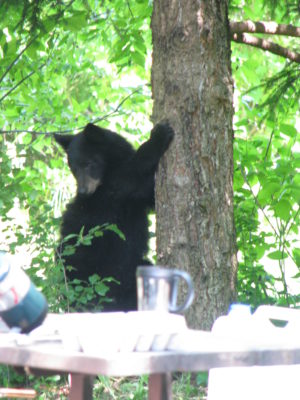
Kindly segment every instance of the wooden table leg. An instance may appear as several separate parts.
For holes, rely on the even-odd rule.
[[[78,374],[71,374],[71,382],[69,395],[68,399],[71,400],[92,400],[93,388],[94,378],[95,377],[86,375]]]
[[[149,393],[148,400],[171,400],[172,398],[172,380],[170,372],[165,374],[153,374],[149,375],[149,381],[148,385],[149,389]]]

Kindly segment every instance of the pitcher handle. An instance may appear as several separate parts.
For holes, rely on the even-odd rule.
[[[194,297],[194,286],[192,280],[190,276],[187,272],[180,270],[173,270],[174,277],[178,279],[179,278],[183,279],[186,283],[188,288],[188,292],[186,296],[185,301],[181,304],[180,305],[172,304],[169,311],[173,313],[182,313],[187,309],[189,308],[193,301]],[[177,289],[175,294],[174,292],[175,298],[176,300],[177,294]]]

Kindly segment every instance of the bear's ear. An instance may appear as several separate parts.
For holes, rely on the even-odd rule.
[[[66,135],[54,134],[54,137],[57,143],[62,146],[66,152],[73,138],[73,136],[71,135]]]
[[[91,124],[93,123],[88,123],[84,129],[83,134],[86,138],[92,141],[97,142],[99,141],[101,133],[103,134],[103,129],[98,127],[98,126]]]

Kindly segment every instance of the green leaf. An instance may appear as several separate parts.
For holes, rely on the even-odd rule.
[[[77,285],[82,283],[82,281],[78,279],[75,279],[71,282],[75,285]]]
[[[85,246],[90,246],[92,243],[92,239],[89,237],[84,237],[83,239],[82,237],[81,244]]]
[[[125,241],[126,240],[125,236],[115,224],[111,224],[109,225],[108,225],[104,228],[107,230],[113,231],[115,233],[123,240]]]
[[[75,250],[76,251],[74,247],[75,246],[66,246],[63,251],[62,255],[65,256],[69,256],[75,254]]]
[[[281,124],[280,127],[280,131],[284,134],[291,137],[294,137],[298,134],[297,130],[294,126],[286,124]]]
[[[282,199],[273,207],[275,214],[275,216],[285,221],[288,221],[290,218],[290,213],[292,209],[291,205],[289,201],[284,199]]]
[[[85,11],[82,12],[78,12],[71,17],[63,19],[63,25],[68,29],[75,32],[81,30],[87,23],[87,15]]]
[[[237,127],[242,126],[246,126],[246,128],[249,124],[249,120],[246,118],[241,120],[240,120],[235,123],[236,128]]]
[[[145,59],[144,55],[137,51],[135,51],[135,52],[131,54],[131,56],[133,60],[135,63],[136,64],[144,68],[145,64]]]
[[[95,283],[99,282],[100,279],[98,275],[96,274],[94,274],[90,276],[89,277],[88,279],[91,284],[95,284]]]
[[[32,135],[29,133],[25,133],[22,138],[22,141],[24,145],[29,145],[27,144],[31,143],[32,139]]]
[[[261,204],[264,205],[268,204],[271,200],[272,196],[273,196],[278,193],[281,189],[281,185],[279,183],[275,182],[269,182],[265,184],[264,184],[258,194],[258,199]]]
[[[299,229],[297,225],[296,224],[295,222],[291,227],[291,232],[296,233],[294,234],[298,235]]]
[[[294,259],[295,262],[298,268],[299,267],[300,269],[300,248],[294,248],[292,252]]]
[[[95,289],[96,293],[101,296],[105,296],[107,293],[109,289],[108,286],[107,286],[102,282],[100,282],[96,284]]]
[[[280,260],[288,258],[288,255],[285,253],[279,250],[272,252],[267,255],[268,257],[269,258],[273,260]]]
[[[63,238],[63,243],[65,243],[69,241],[71,240],[69,239],[78,238],[78,235],[76,234],[70,234],[68,235]]]
[[[98,230],[94,232],[94,236],[97,237],[102,237],[103,235],[103,231],[102,230]]]

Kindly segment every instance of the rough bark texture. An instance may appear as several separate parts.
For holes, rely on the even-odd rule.
[[[227,0],[154,0],[154,7],[152,19],[153,48],[152,88],[154,101],[153,118],[154,122],[168,118],[175,131],[175,139],[160,165],[156,182],[157,234],[157,252],[159,264],[186,270],[192,275],[196,291],[196,297],[192,306],[186,315],[189,327],[210,329],[215,318],[227,311],[229,303],[235,298],[236,260],[235,239],[233,213],[233,191],[232,187],[233,167],[233,142],[232,119],[233,113],[232,96],[233,88],[230,65],[230,49],[229,26],[227,12]],[[180,296],[184,295],[183,287]]]

